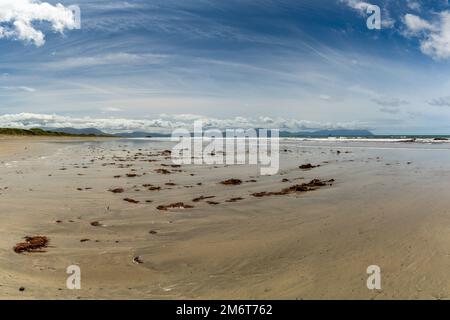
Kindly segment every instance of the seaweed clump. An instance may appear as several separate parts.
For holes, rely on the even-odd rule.
[[[31,252],[46,252],[42,249],[47,247],[49,242],[48,238],[44,236],[28,236],[24,238],[26,242],[22,242],[15,245],[13,249],[16,253]]]

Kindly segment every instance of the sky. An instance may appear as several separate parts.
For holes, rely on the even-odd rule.
[[[227,128],[260,127],[294,131],[341,128],[370,130],[378,134],[450,134],[450,6],[447,0],[420,1],[408,0],[384,0],[367,2],[356,0],[72,0],[64,1],[0,0],[0,127],[96,127],[107,132],[130,130],[165,131],[188,125],[199,118],[208,127]],[[381,10],[381,29],[369,29],[367,8],[376,4]],[[81,9],[81,25],[71,9],[74,4]]]

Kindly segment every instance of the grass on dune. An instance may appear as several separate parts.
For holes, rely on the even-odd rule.
[[[29,129],[7,128],[0,128],[0,135],[10,135],[31,136],[72,136],[76,137],[78,136],[82,137],[87,136],[95,137],[97,135],[93,134],[69,134],[60,132],[56,132],[48,131],[42,129],[36,128]]]

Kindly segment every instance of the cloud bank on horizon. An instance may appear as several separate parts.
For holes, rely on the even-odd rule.
[[[44,114],[24,113],[18,114],[8,114],[0,115],[0,127],[23,128],[27,129],[34,128],[66,128],[68,127],[80,129],[85,128],[96,128],[108,133],[112,133],[128,131],[137,131],[161,133],[170,133],[172,130],[182,128],[192,129],[195,121],[201,121],[204,128],[208,129],[212,128],[221,130],[237,128],[241,129],[258,128],[277,129],[294,132],[307,130],[330,129],[345,129],[366,128],[355,123],[322,123],[302,120],[264,117],[248,118],[242,117],[238,117],[227,119],[221,119],[189,114],[180,114],[176,115],[162,114],[153,119],[106,118],[76,117]]]
[[[378,133],[450,133],[449,81],[450,67],[450,6],[446,0],[425,1],[351,0],[283,0],[277,1],[255,0],[117,0],[0,0],[0,107],[1,125],[46,122],[41,118],[50,117],[54,123],[95,124],[104,129],[142,129],[143,124],[132,119],[145,119],[145,125],[151,126],[162,122],[161,114],[171,115],[167,127],[173,125],[176,115],[199,114],[206,119],[224,119],[221,124],[246,119],[245,123],[257,126],[265,123],[260,119],[279,119],[271,124],[297,129],[349,127],[374,129]],[[382,30],[370,30],[366,27],[367,11],[371,4],[381,7]],[[82,28],[77,31],[71,5],[79,5],[82,15]],[[4,120],[31,114],[36,118],[17,122]]]

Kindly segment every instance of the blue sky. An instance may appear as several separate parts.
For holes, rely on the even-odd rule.
[[[146,0],[113,1],[109,0],[89,0],[51,1],[47,4],[78,5],[81,10],[81,29],[74,29],[68,24],[55,31],[53,14],[47,21],[32,20],[31,27],[45,35],[45,43],[36,43],[33,30],[14,30],[14,21],[3,19],[0,10],[0,125],[21,126],[43,125],[50,126],[96,126],[106,130],[172,128],[200,118],[214,126],[262,126],[293,130],[332,128],[368,128],[377,133],[431,133],[450,134],[450,6],[445,0],[423,1],[370,1],[381,8],[382,30],[369,30],[366,25],[368,2],[355,0]],[[27,5],[38,1],[16,0],[24,5],[16,10],[16,20],[23,21]]]

